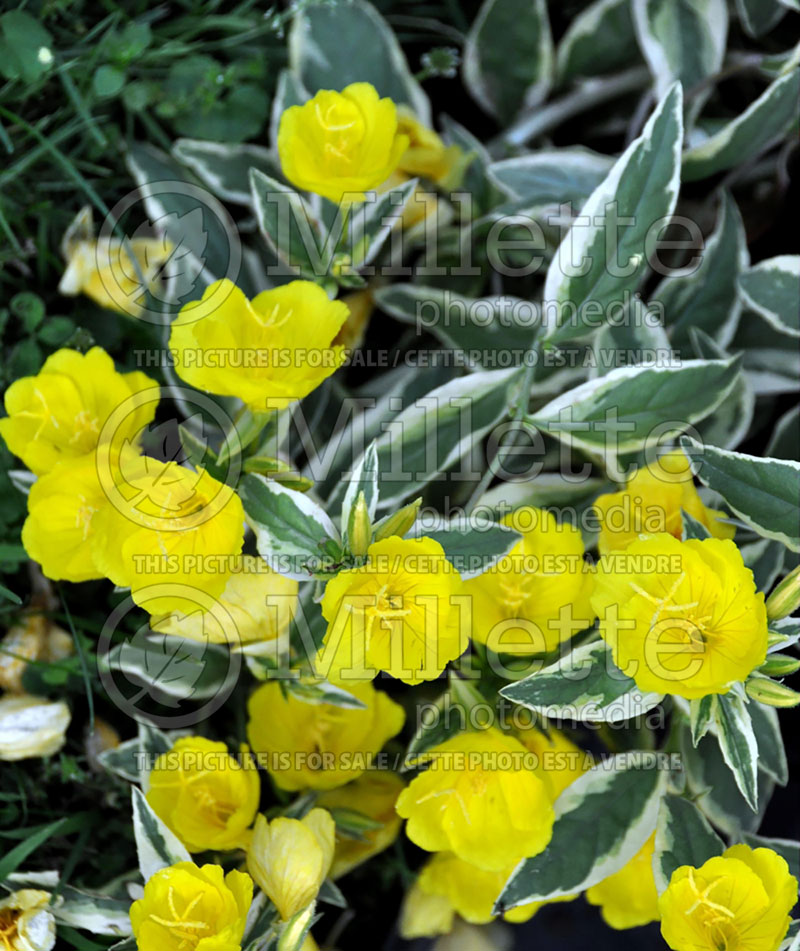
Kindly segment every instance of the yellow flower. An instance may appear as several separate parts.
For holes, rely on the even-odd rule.
[[[151,622],[151,628],[167,634],[214,643],[242,644],[277,640],[286,634],[297,607],[298,583],[271,570],[262,559],[249,555],[242,555],[232,560],[232,573],[219,599],[223,611],[182,615],[173,613],[154,617]],[[232,629],[227,629],[228,622],[232,624]]]
[[[450,902],[445,896],[428,893],[421,888],[418,878],[407,894],[402,907],[399,928],[401,937],[407,940],[446,934],[452,930],[455,922],[455,912]]]
[[[463,151],[456,145],[446,146],[438,134],[419,121],[413,111],[407,105],[400,105],[397,110],[398,122],[398,131],[408,139],[408,145],[396,169],[409,177],[419,177],[426,178],[438,184],[447,185],[455,172],[460,169],[463,163]]]
[[[28,555],[40,565],[45,576],[51,579],[79,582],[103,577],[103,571],[97,567],[94,557],[94,539],[97,523],[97,514],[109,504],[99,479],[95,454],[91,453],[78,459],[58,464],[53,470],[32,484],[28,498],[28,515],[22,529],[22,542]]]
[[[431,766],[416,777],[398,798],[397,812],[408,821],[406,833],[415,844],[429,851],[451,851],[465,861],[489,871],[506,869],[519,860],[542,852],[551,839],[554,815],[546,785],[528,765],[532,756],[519,741],[493,728],[479,733],[467,732],[459,734],[429,752]]]
[[[425,894],[445,899],[453,912],[471,924],[486,924],[493,920],[493,906],[511,875],[517,863],[513,861],[504,868],[496,870],[486,870],[469,863],[448,852],[439,852],[424,865],[416,884]],[[548,902],[533,902],[515,908],[503,915],[506,920],[516,924],[529,920]],[[577,895],[564,896],[560,901],[573,901]],[[440,932],[428,931],[425,935],[430,936]]]
[[[53,623],[36,609],[26,613],[22,619],[8,630],[0,642],[0,688],[14,692],[23,692],[22,677],[30,661],[57,662],[69,657],[74,652],[74,642],[72,636]]]
[[[548,727],[547,733],[533,727],[518,731],[518,737],[525,747],[537,756],[536,774],[542,779],[553,804],[563,791],[587,771],[592,764],[587,756],[560,731]]]
[[[253,884],[250,875],[234,870],[225,875],[223,869],[216,865],[197,866],[187,861],[156,872],[145,884],[143,899],[133,903],[130,913],[132,929],[140,951],[240,951],[248,912],[252,902]]]
[[[69,707],[62,701],[50,701],[30,695],[7,695],[0,698],[0,760],[11,761],[50,756],[58,752],[63,746],[71,718]]]
[[[103,487],[112,502],[97,512],[92,521],[94,561],[100,571],[118,586],[131,588],[133,600],[153,614],[161,615],[176,610],[183,614],[196,612],[199,601],[192,598],[191,593],[198,590],[204,599],[216,599],[223,593],[242,546],[244,534],[244,514],[241,502],[232,487],[221,484],[200,467],[196,472],[174,462],[164,463],[149,457],[139,457],[134,464],[126,465],[118,484]]]
[[[346,358],[344,347],[332,344],[348,316],[347,306],[340,301],[330,300],[323,289],[311,281],[296,281],[259,293],[251,302],[232,282],[225,280],[209,285],[201,300],[185,305],[172,325],[169,343],[178,376],[196,388],[219,395],[237,397],[256,412],[282,409],[307,395],[338,369]]]
[[[395,841],[402,823],[395,809],[397,797],[405,785],[397,774],[387,771],[372,770],[348,785],[322,793],[316,800],[319,805],[332,811],[338,809],[353,811],[365,816],[374,822],[380,823],[380,827],[364,829],[362,841],[337,832],[335,854],[330,877],[337,879],[384,850]]]
[[[335,824],[329,812],[315,807],[302,820],[280,817],[268,823],[263,815],[258,816],[248,857],[248,868],[255,881],[276,906],[282,919],[287,921],[307,907],[315,898],[330,869],[334,851]]]
[[[155,291],[159,284],[164,265],[168,262],[175,247],[167,238],[130,238],[126,247],[119,238],[106,236],[96,240],[91,206],[86,206],[77,215],[64,236],[61,247],[67,266],[58,287],[59,293],[74,297],[82,292],[105,308],[136,317],[140,316],[147,303],[146,290]]]
[[[18,378],[5,393],[5,407],[9,417],[0,420],[0,433],[13,453],[21,458],[31,471],[39,475],[49,472],[58,462],[82,457],[96,449],[102,433],[104,441],[112,443],[116,452],[128,445],[137,445],[143,428],[151,422],[156,412],[158,384],[141,372],[118,373],[110,356],[98,346],[85,354],[69,349],[62,349],[49,356],[37,376]],[[131,411],[115,411],[127,404]],[[115,419],[106,427],[113,413]],[[153,394],[154,399],[148,399],[148,392]]]
[[[338,202],[347,194],[363,199],[365,191],[374,189],[386,180],[396,168],[408,145],[408,137],[399,134],[396,105],[388,98],[380,98],[374,87],[368,83],[353,83],[341,91],[322,90],[302,106],[292,106],[283,113],[280,122],[277,145],[283,173],[290,182],[300,188]]]
[[[231,757],[225,744],[200,737],[184,737],[177,740],[171,749],[157,759],[149,775],[146,798],[153,810],[178,837],[191,853],[210,849],[221,850],[245,847],[249,838],[247,831],[255,818],[260,798],[260,783],[257,769],[248,756],[246,747],[242,747],[243,763]]]
[[[726,693],[734,683],[742,681],[765,660],[768,635],[763,593],[756,592],[753,576],[733,541],[714,539],[680,541],[666,533],[636,540],[623,551],[608,553],[599,561],[593,605],[600,619],[600,633],[611,646],[616,665],[633,679],[642,690],[674,694],[690,699],[714,693]]]
[[[682,865],[673,873],[668,887],[659,900],[662,936],[673,951],[777,951],[790,923],[789,912],[797,902],[798,882],[790,873],[786,861],[774,851],[764,848],[752,849],[745,845],[735,845],[718,857],[711,858],[700,869]]]
[[[327,583],[322,603],[322,614],[328,622],[328,630],[315,664],[321,676],[346,683],[360,679],[373,679],[381,669],[411,685],[437,678],[449,662],[462,654],[468,643],[464,629],[462,583],[459,575],[447,559],[440,544],[431,538],[407,539],[392,537],[369,545],[367,562],[363,566],[341,572]]]
[[[543,653],[555,650],[560,643],[591,625],[594,615],[590,605],[593,577],[590,567],[584,560],[584,546],[580,532],[569,524],[558,524],[553,514],[542,509],[523,506],[502,521],[523,535],[521,541],[491,569],[465,583],[465,592],[471,599],[473,639],[486,645],[495,652],[521,655]]]
[[[590,904],[600,906],[603,919],[610,927],[620,930],[643,926],[660,918],[657,892],[652,867],[655,839],[655,832],[636,855],[619,871],[586,891],[586,898]]]
[[[55,920],[50,908],[50,893],[32,889],[24,889],[11,894],[0,902],[0,940],[5,951],[49,951],[55,946],[56,936]]]
[[[248,704],[248,742],[279,788],[294,791],[304,789],[330,789],[344,785],[359,776],[371,766],[371,759],[387,741],[402,730],[405,717],[403,709],[385,694],[366,683],[348,685],[347,690],[364,704],[364,708],[347,708],[325,703],[309,703],[284,693],[281,683],[273,681],[260,686],[253,694]]]
[[[665,454],[651,464],[636,471],[628,481],[624,489],[599,496],[595,503],[595,509],[600,522],[598,545],[601,554],[625,548],[642,534],[668,533],[680,539],[682,535],[682,509],[706,527],[712,536],[719,538],[733,538],[736,527],[723,521],[725,513],[705,507],[695,487],[690,466],[684,453],[676,451]]]
[[[354,291],[343,296],[340,301],[348,308],[348,316],[334,340],[334,345],[342,345],[347,351],[351,351],[361,346],[375,306],[373,289],[367,288]]]

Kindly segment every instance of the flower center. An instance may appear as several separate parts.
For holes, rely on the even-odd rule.
[[[17,936],[18,932],[17,927],[20,914],[19,910],[7,908],[0,911],[0,938],[4,951],[14,951],[14,940]]]
[[[701,891],[694,876],[694,871],[690,868],[689,881],[696,900],[692,906],[684,913],[688,916],[694,916],[698,917],[707,934],[710,946],[718,951],[734,951],[738,946],[738,930],[735,925],[735,913],[725,906],[712,900],[710,896],[715,887],[720,884],[721,879],[717,879],[709,884]]]
[[[364,122],[359,110],[355,105],[348,101],[337,100],[324,107],[318,102],[315,106],[316,119],[325,134],[324,149],[325,164],[330,171],[346,172],[353,163],[364,134]],[[340,166],[346,167],[343,171]]]
[[[182,912],[178,912],[175,903],[174,887],[170,887],[168,894],[168,905],[171,918],[164,918],[151,914],[149,918],[173,932],[180,942],[179,951],[189,948],[194,948],[206,932],[210,932],[211,928],[207,922],[189,919],[189,916],[195,907],[202,899],[202,895],[198,895],[191,901],[187,905]]]

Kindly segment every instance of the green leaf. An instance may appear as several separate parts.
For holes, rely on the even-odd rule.
[[[202,284],[198,287],[201,271],[207,280],[238,274],[240,240],[230,215],[203,190],[198,188],[190,176],[168,156],[148,144],[134,143],[127,154],[126,163],[140,191],[150,224],[165,233],[174,246],[172,258],[180,263],[180,280],[176,282],[178,298],[195,299],[200,296]]]
[[[767,539],[759,539],[754,542],[739,546],[745,565],[752,570],[757,590],[768,592],[782,570],[786,554],[786,548],[780,542]]]
[[[289,679],[284,681],[287,692],[297,699],[310,704],[326,704],[345,709],[366,709],[365,703],[343,688],[325,681],[302,681]]]
[[[519,371],[513,368],[474,373],[451,381],[415,401],[387,424],[377,442],[380,494],[379,509],[394,507],[447,470],[468,453],[488,431],[508,414],[507,390]]]
[[[235,144],[183,138],[176,141],[172,150],[173,157],[191,169],[206,186],[220,199],[246,205],[251,205],[252,196],[248,186],[250,169],[254,168],[274,178],[280,174],[280,165],[274,153],[260,146],[249,144]]]
[[[663,95],[673,82],[678,81],[689,91],[707,77],[717,72],[722,64],[726,46],[728,26],[728,9],[725,0],[633,0],[633,15],[637,34],[642,51],[650,67],[658,95]]]
[[[716,711],[716,700],[714,695],[708,695],[702,698],[690,700],[690,723],[692,742],[695,748],[715,723]]]
[[[54,822],[41,827],[10,850],[0,859],[0,882],[5,882],[12,873],[32,854],[49,839],[58,833],[67,820],[62,818]]]
[[[682,540],[696,539],[701,540],[711,537],[711,534],[705,526],[686,511],[682,509],[681,513],[683,530],[682,531]]]
[[[794,551],[800,551],[800,515],[797,504],[800,493],[800,462],[758,457],[702,445],[690,437],[681,437],[681,445],[692,461],[695,473],[705,485],[719,493],[734,512],[761,535],[781,541]]]
[[[0,16],[0,73],[8,80],[21,79],[26,83],[33,83],[50,70],[53,64],[52,35],[33,16],[21,10],[11,10]]]
[[[588,149],[577,148],[546,150],[496,161],[489,166],[488,172],[491,179],[509,198],[524,202],[533,207],[540,205],[558,205],[568,202],[582,205],[608,174],[613,164],[613,159]]]
[[[726,847],[701,812],[691,801],[668,794],[663,800],[659,811],[653,860],[653,872],[659,894],[665,890],[674,871],[678,868],[687,865],[699,869],[708,859],[722,854]]]
[[[303,86],[299,76],[289,69],[282,69],[279,75],[272,106],[270,128],[270,137],[273,147],[277,147],[277,139],[281,118],[285,110],[296,105],[303,105],[309,98],[309,93]]]
[[[367,193],[367,200],[355,205],[350,211],[348,222],[348,246],[352,251],[352,267],[357,270],[374,260],[392,230],[401,220],[405,209],[413,199],[418,183],[418,179],[410,179],[397,187],[380,194],[373,192]]]
[[[447,691],[433,704],[426,704],[420,711],[418,719],[419,726],[408,747],[404,762],[404,770],[415,768],[423,754],[442,744],[452,737],[470,728],[470,711],[473,707],[486,703],[474,684],[463,680],[457,680],[451,674],[451,684]]]
[[[463,521],[459,521],[437,530],[424,531],[425,537],[432,538],[443,547],[446,558],[452,563],[463,579],[475,577],[490,569],[516,545],[522,537],[519,533],[499,524],[487,526],[464,525]]]
[[[735,382],[740,366],[739,357],[726,360],[688,360],[675,367],[621,367],[566,392],[526,418],[530,423],[553,437],[593,452],[607,454],[639,450],[656,440],[681,432],[708,415],[727,397]]]
[[[549,88],[553,67],[553,45],[545,0],[484,0],[477,17],[468,34],[464,50],[463,77],[465,85],[477,102],[489,113],[505,123],[513,119],[523,105],[534,106],[543,100]]]
[[[141,720],[138,725],[138,736],[115,747],[105,750],[99,754],[98,759],[107,770],[127,781],[145,786],[149,768],[157,757],[171,749],[173,742],[168,735],[159,730],[151,724]]]
[[[116,96],[122,89],[125,83],[126,76],[124,71],[112,65],[105,64],[99,67],[94,73],[92,83],[93,90],[99,98],[110,98]]]
[[[759,263],[746,271],[739,276],[739,288],[746,304],[758,313],[773,327],[780,332],[796,337],[800,337],[800,255],[782,255]]]
[[[681,88],[676,83],[664,97],[646,124],[641,136],[632,142],[583,206],[575,223],[559,247],[548,269],[543,296],[548,303],[547,337],[553,342],[579,337],[587,332],[586,308],[592,306],[592,318],[597,316],[597,307],[607,314],[609,303],[626,303],[626,296],[636,289],[648,265],[648,260],[663,223],[674,211],[680,183],[680,151],[683,133]],[[631,222],[610,237],[609,233],[624,216]],[[613,269],[608,261],[609,241],[613,241],[616,260]]]
[[[783,739],[781,733],[779,718],[776,709],[751,700],[747,707],[758,748],[758,766],[779,785],[786,786],[789,780],[789,771]]]
[[[736,5],[742,25],[747,33],[752,37],[757,38],[768,32],[776,26],[787,12],[787,7],[776,0],[736,0]]]
[[[758,779],[759,749],[748,708],[744,700],[732,693],[716,696],[716,712],[717,734],[721,752],[726,763],[733,773],[738,787],[748,803],[755,812],[758,807]]]
[[[664,320],[672,345],[680,349],[690,343],[690,328],[705,330],[721,347],[726,347],[733,338],[741,310],[741,303],[736,287],[737,278],[749,259],[743,224],[736,203],[727,191],[723,193],[719,208],[716,228],[706,242],[698,266],[690,273],[681,273],[665,277],[650,296],[650,303],[659,302],[664,310]]]
[[[436,336],[444,346],[461,351],[466,355],[470,367],[492,361],[491,354],[501,351],[516,350],[522,355],[530,348],[539,320],[539,308],[530,302],[506,295],[482,298],[467,297],[449,289],[399,283],[380,288],[375,292],[375,303],[382,309],[404,323],[415,327],[418,332],[428,331]]]
[[[631,11],[630,0],[596,0],[570,20],[567,30],[559,44],[557,52],[557,73],[560,84],[576,77],[593,77],[636,63],[639,53]]]
[[[291,67],[298,75],[303,85],[312,95],[322,88],[340,90],[351,83],[370,82],[381,95],[411,106],[419,120],[431,126],[430,104],[420,85],[411,75],[403,52],[393,31],[373,5],[363,0],[352,1],[333,5],[306,5],[295,16],[289,37],[289,59]]]
[[[130,909],[130,901],[95,893],[91,893],[67,886],[61,890],[61,900],[53,906],[53,913],[58,923],[88,931],[94,935],[126,936],[131,934]]]
[[[747,162],[759,154],[779,136],[786,134],[796,123],[796,106],[800,85],[800,70],[795,69],[788,74],[777,79],[741,115],[727,123],[717,132],[704,141],[688,149],[684,154],[682,176],[684,181],[694,181]]]
[[[621,672],[614,663],[608,646],[602,640],[580,646],[558,662],[500,690],[503,697],[553,719],[571,719],[588,723],[619,723],[644,714],[662,702],[663,695],[642,692],[631,678]]]
[[[668,771],[658,768],[656,754],[632,752],[618,755],[585,774],[568,787],[555,802],[556,819],[550,844],[540,855],[524,860],[513,873],[496,903],[495,912],[505,911],[530,902],[548,900],[582,891],[617,872],[640,850],[655,828],[660,801],[665,789]]]
[[[336,245],[336,235],[328,235],[322,238],[322,227],[304,198],[291,188],[266,175],[255,167],[249,172],[253,207],[260,228],[270,246],[287,268],[309,279],[323,276],[329,273]]]
[[[603,326],[595,335],[592,347],[595,360],[597,376],[603,376],[615,369],[633,364],[643,366],[658,366],[674,361],[674,355],[665,331],[659,320],[659,315],[637,297],[632,300],[622,319]]]
[[[297,580],[306,580],[319,574],[324,576],[341,550],[340,538],[334,524],[322,508],[306,495],[286,488],[258,474],[247,474],[240,483],[240,494],[247,519],[255,531],[258,551],[272,569]]]
[[[800,461],[800,403],[782,415],[777,422],[765,451],[767,456],[775,458]]]
[[[180,862],[190,862],[191,858],[187,850],[179,840],[153,811],[139,787],[132,786],[133,825],[140,871],[145,882],[157,871]]]

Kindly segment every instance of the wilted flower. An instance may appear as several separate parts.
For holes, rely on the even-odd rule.
[[[246,747],[242,747],[243,761],[239,762],[230,755],[225,744],[200,737],[182,737],[176,741],[172,748],[157,759],[148,777],[147,800],[153,810],[178,837],[190,852],[231,849],[246,846],[249,836],[247,831],[255,818],[260,798],[260,783],[257,769],[248,756]]]
[[[371,765],[370,760],[388,740],[402,730],[405,717],[403,708],[369,683],[348,684],[348,691],[363,704],[363,708],[343,707],[328,703],[304,702],[285,692],[280,682],[272,681],[262,685],[251,696],[248,706],[248,741],[279,788],[293,791],[307,788],[328,789],[343,785],[358,777]]]
[[[102,433],[114,459],[125,446],[137,446],[142,431],[154,418],[158,400],[146,398],[149,390],[157,394],[158,384],[141,372],[118,373],[110,356],[101,347],[95,347],[84,354],[72,349],[59,349],[47,359],[37,375],[18,379],[5,392],[5,407],[9,417],[0,420],[0,433],[13,453],[21,458],[31,471],[39,475],[49,472],[57,463],[77,459],[95,451]],[[130,404],[130,411],[120,412],[104,434],[104,428],[116,410],[124,404]]]
[[[32,889],[24,889],[11,894],[0,902],[0,939],[3,943],[4,951],[49,951],[55,946],[56,936],[55,920],[50,907],[50,893]]]
[[[798,883],[783,858],[770,849],[735,845],[724,852],[722,856],[709,859],[702,867],[681,866],[673,873],[668,887],[659,900],[662,936],[673,951],[719,951],[725,949],[747,951],[777,951],[791,921],[789,913],[797,901]]]
[[[462,583],[459,574],[447,559],[440,544],[431,538],[407,539],[392,537],[369,545],[366,564],[341,572],[327,583],[321,610],[328,623],[328,630],[316,660],[316,667],[321,676],[349,683],[353,680],[373,678],[382,670],[407,683],[414,684],[438,677],[448,662],[460,656],[466,648],[468,639],[464,629]]]
[[[646,691],[674,694],[692,699],[715,693],[726,693],[734,683],[742,681],[765,660],[768,635],[763,593],[757,593],[752,571],[746,567],[738,549],[731,540],[707,539],[682,542],[666,533],[636,540],[623,551],[608,553],[599,561],[593,605],[600,618],[600,632],[611,647],[616,665]]]
[[[13,692],[23,691],[22,677],[30,661],[56,662],[70,656],[75,648],[72,637],[39,611],[31,610],[17,623],[10,627],[0,642],[0,688]]]
[[[594,503],[601,524],[598,545],[601,554],[614,550],[625,548],[642,534],[668,533],[680,539],[683,531],[681,509],[699,522],[716,538],[734,538],[735,526],[724,521],[724,513],[705,507],[694,485],[692,471],[684,452],[674,451],[660,457],[654,462],[637,470],[621,491],[600,495]]]
[[[363,830],[361,839],[351,837],[337,830],[335,855],[331,871],[332,879],[339,878],[384,850],[395,841],[402,823],[395,809],[397,798],[405,785],[397,774],[387,771],[371,770],[353,782],[339,788],[321,793],[317,798],[317,804],[333,812],[338,809],[360,814],[378,825]]]
[[[172,613],[155,617],[151,621],[152,629],[167,634],[214,643],[242,644],[277,640],[287,632],[297,605],[298,583],[271,570],[262,559],[249,555],[242,555],[231,562],[233,571],[218,601],[223,610],[183,615]],[[231,630],[225,629],[230,618]]]
[[[79,212],[63,239],[61,249],[67,265],[58,287],[59,292],[67,296],[74,296],[83,293],[105,308],[136,317],[143,311],[146,303],[146,292],[157,288],[165,265],[173,254],[174,246],[169,240],[161,237],[145,238],[134,237],[125,242],[118,238],[110,236],[97,239],[94,234],[91,207],[87,206]]]
[[[524,506],[503,519],[503,523],[521,533],[523,537],[494,567],[465,583],[465,591],[472,599],[472,637],[495,652],[521,655],[549,652],[579,631],[590,626],[594,617],[590,602],[594,575],[584,559],[584,544],[579,530],[568,524],[559,524],[552,512]]]
[[[341,91],[321,90],[304,105],[292,106],[281,116],[277,144],[282,170],[287,179],[298,187],[338,202],[346,195],[363,198],[363,193],[381,185],[396,168],[408,145],[408,137],[399,133],[396,105],[388,98],[381,98],[371,83],[353,83]]]
[[[248,911],[252,902],[253,884],[250,875],[234,870],[225,875],[222,868],[216,865],[199,866],[184,862],[157,871],[145,884],[144,897],[132,904],[130,914],[132,927],[139,951],[217,951],[240,951]]]
[[[347,306],[340,301],[330,300],[323,289],[311,281],[296,281],[262,292],[250,302],[238,287],[228,280],[214,283],[207,288],[202,299],[185,305],[171,326],[169,345],[174,359],[176,372],[184,381],[206,392],[239,398],[255,412],[278,410],[306,396],[342,365],[346,357],[343,346],[333,344],[348,316]]]
[[[620,930],[642,926],[659,919],[658,895],[652,868],[655,839],[655,832],[635,856],[617,872],[586,891],[586,898],[590,904],[600,906],[603,919],[610,927]]]
[[[431,765],[414,779],[398,798],[397,812],[408,820],[406,833],[415,844],[429,851],[451,851],[466,862],[489,871],[506,870],[521,859],[541,853],[551,840],[554,815],[551,800],[544,782],[528,765],[532,756],[518,740],[493,728],[484,731],[461,733],[426,753]]]
[[[254,879],[275,905],[284,921],[288,921],[314,901],[330,869],[334,851],[335,824],[329,812],[315,807],[301,819],[279,817],[268,823],[263,815],[258,815],[248,856],[248,868]]]
[[[7,695],[0,698],[0,760],[13,761],[30,758],[52,756],[63,747],[71,718],[69,707],[62,701],[51,701],[28,695]]]

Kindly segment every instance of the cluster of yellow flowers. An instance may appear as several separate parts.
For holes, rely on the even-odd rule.
[[[703,505],[684,454],[673,452],[637,471],[621,490],[597,498],[600,561],[591,566],[581,532],[542,509],[523,506],[504,519],[522,538],[486,572],[465,582],[434,538],[393,535],[365,543],[363,557],[328,580],[319,599],[327,630],[312,663],[314,676],[348,692],[358,705],[306,702],[278,681],[261,683],[248,700],[247,745],[234,757],[223,742],[185,735],[155,762],[144,783],[148,805],[190,853],[230,852],[248,871],[182,862],[153,874],[130,913],[139,951],[235,951],[240,948],[256,884],[274,905],[284,929],[308,927],[320,888],[390,846],[405,819],[407,838],[430,855],[406,898],[400,930],[408,938],[451,933],[459,919],[477,925],[492,922],[494,903],[518,863],[543,852],[552,839],[557,797],[582,774],[580,751],[565,734],[544,726],[505,732],[496,726],[459,733],[425,753],[428,767],[407,784],[393,771],[372,769],[372,758],[404,728],[404,707],[371,683],[381,672],[412,686],[435,679],[475,641],[484,651],[517,657],[550,655],[596,621],[616,663],[641,689],[693,699],[727,692],[765,662],[768,637],[766,607],[722,514]],[[297,606],[298,583],[269,571],[261,560],[244,553],[244,509],[235,489],[205,471],[143,455],[142,436],[158,411],[159,385],[141,372],[120,374],[102,348],[57,351],[38,373],[9,387],[0,434],[34,474],[22,542],[48,578],[75,582],[108,577],[151,614],[153,628],[171,636],[202,637],[224,644],[275,641],[285,636]],[[209,286],[200,300],[185,305],[171,327],[169,343],[179,378],[200,391],[238,399],[255,416],[281,410],[312,392],[347,359],[341,336],[351,310],[311,281],[295,281],[248,298],[225,279]],[[698,868],[679,867],[660,898],[652,871],[653,835],[626,866],[585,893],[612,928],[630,928],[660,920],[666,942],[677,951],[729,948],[775,951],[786,931],[797,888],[784,860],[772,851],[737,845]],[[417,175],[439,185],[458,179],[464,156],[365,82],[325,91],[282,115],[277,145],[284,175],[295,185],[335,202],[351,203]],[[0,938],[23,934],[43,908],[42,892],[21,892],[0,905]],[[261,814],[261,766],[279,791],[306,794],[309,807],[300,817]],[[202,592],[225,609],[198,632],[191,592],[175,593],[175,585]],[[704,526],[710,538],[683,541],[682,510]],[[538,901],[505,913],[509,922],[527,921],[542,907]],[[343,813],[366,820],[359,836],[334,819]],[[268,360],[205,359],[221,353],[270,355]],[[41,748],[57,750],[64,731]]]

